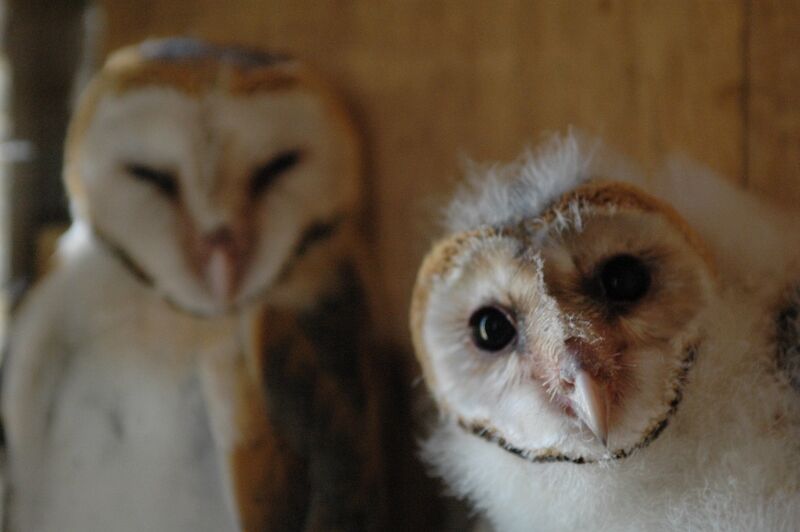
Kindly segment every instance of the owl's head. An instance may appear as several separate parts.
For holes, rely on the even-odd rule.
[[[295,60],[248,49],[214,45],[191,39],[169,39],[149,42],[115,53],[85,91],[69,129],[66,152],[65,177],[75,217],[91,226],[96,236],[176,305],[199,314],[216,314],[236,308],[269,289],[286,271],[295,256],[305,253],[314,240],[330,232],[357,207],[359,188],[360,148],[353,124],[344,109],[325,84]]]
[[[702,336],[701,319],[714,293],[714,270],[700,240],[672,208],[629,184],[601,180],[592,175],[588,158],[573,138],[553,143],[518,164],[473,185],[473,193],[460,195],[449,220],[454,232],[436,244],[421,266],[412,302],[411,325],[415,347],[426,381],[442,411],[470,431],[532,461],[571,461],[580,463],[623,457],[657,438],[679,406],[683,387]]]

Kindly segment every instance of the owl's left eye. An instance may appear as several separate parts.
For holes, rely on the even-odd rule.
[[[276,181],[278,177],[284,174],[299,163],[302,157],[302,152],[298,149],[282,151],[266,163],[256,169],[251,177],[250,186],[250,192],[253,197],[260,195]]]
[[[642,260],[634,256],[626,254],[621,254],[608,259],[599,269],[599,279],[605,299],[613,303],[632,303],[644,298],[651,284],[651,277],[649,269]]]
[[[472,333],[472,338],[477,347],[485,351],[496,352],[501,350],[508,346],[516,337],[517,333],[516,328],[511,319],[506,312],[495,306],[487,306],[480,308],[474,312],[470,318],[469,323]]]

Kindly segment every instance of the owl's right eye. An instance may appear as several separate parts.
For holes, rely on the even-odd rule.
[[[474,312],[470,318],[469,323],[472,333],[472,339],[476,346],[482,350],[492,352],[496,352],[505,348],[516,338],[517,332],[514,324],[506,312],[495,306],[487,306],[481,308]]]
[[[125,166],[126,172],[137,180],[147,183],[156,188],[163,194],[170,199],[174,199],[178,197],[179,188],[177,180],[171,172],[150,167],[145,165],[134,163],[130,163]]]

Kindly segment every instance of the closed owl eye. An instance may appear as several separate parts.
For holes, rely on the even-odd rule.
[[[647,293],[651,284],[651,276],[649,268],[641,259],[629,254],[619,254],[608,259],[600,265],[597,275],[597,280],[603,296],[608,302],[626,304],[633,303],[643,298]]]
[[[253,172],[250,183],[250,191],[252,196],[257,196],[263,193],[268,187],[274,183],[277,178],[284,174],[299,163],[302,157],[302,153],[298,148],[281,152],[264,164],[260,166]]]
[[[128,174],[138,180],[149,184],[154,187],[167,197],[171,199],[177,198],[179,191],[178,181],[173,173],[169,171],[158,169],[145,165],[137,163],[129,163],[125,165],[125,169]]]
[[[498,352],[510,345],[517,335],[516,327],[508,313],[497,306],[486,306],[480,308],[473,313],[469,321],[472,334],[472,340],[479,349],[491,352]]]

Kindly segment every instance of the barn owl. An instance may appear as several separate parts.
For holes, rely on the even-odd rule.
[[[372,433],[363,418],[373,405],[366,384],[368,362],[363,356],[366,306],[360,295],[354,222],[359,202],[360,144],[350,117],[325,83],[298,61],[253,50],[176,38],[142,43],[113,54],[85,91],[70,125],[65,151],[65,177],[75,221],[60,245],[57,267],[32,292],[15,320],[3,386],[3,412],[9,452],[10,484],[9,523],[13,531],[184,531],[362,529],[368,526],[380,490],[370,488],[379,468],[366,445]],[[329,329],[350,319],[341,332]]]
[[[800,398],[797,387],[798,317],[798,219],[764,204],[691,164],[677,162],[648,182],[604,155],[607,151],[575,136],[556,137],[509,166],[492,167],[477,175],[456,196],[447,213],[447,234],[434,245],[421,266],[412,298],[411,331],[424,378],[441,414],[422,450],[425,458],[455,494],[467,500],[497,531],[566,530],[793,530],[800,521]]]

